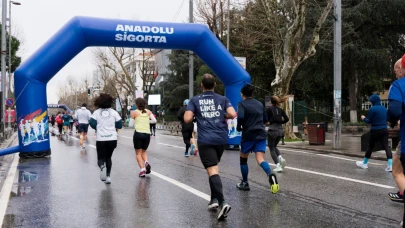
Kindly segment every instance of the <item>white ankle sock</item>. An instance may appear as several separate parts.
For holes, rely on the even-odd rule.
[[[146,170],[145,168],[141,168],[141,172],[143,171],[147,171]]]

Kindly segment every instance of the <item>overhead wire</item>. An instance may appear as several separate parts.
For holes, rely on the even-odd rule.
[[[308,109],[316,112],[328,117],[334,118],[334,117],[325,113],[318,111],[315,109],[309,107],[305,105],[303,105],[297,102],[294,102],[294,104],[296,104],[300,106],[304,107]],[[271,92],[267,90],[255,85],[251,83],[249,84],[252,85],[252,86],[261,90],[270,94],[271,94]]]
[[[176,13],[173,19],[172,20],[173,23],[177,18],[184,4],[185,0],[183,0]]]

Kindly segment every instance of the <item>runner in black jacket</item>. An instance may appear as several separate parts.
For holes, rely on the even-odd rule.
[[[282,136],[284,136],[284,133],[282,125],[288,122],[289,119],[284,110],[279,107],[280,104],[286,101],[289,98],[287,97],[280,98],[276,96],[271,96],[271,105],[266,111],[268,119],[270,123],[267,134],[268,140],[268,146],[270,150],[271,154],[273,160],[277,166],[273,171],[276,172],[282,172],[286,164],[285,159],[281,156],[280,152],[277,147],[278,143],[279,143]]]
[[[186,150],[184,156],[187,157],[189,156],[189,152],[188,151],[191,146],[190,154],[193,155],[194,153],[194,144],[192,145],[190,140],[192,139],[193,135],[194,126],[193,122],[189,123],[185,123],[184,120],[184,114],[186,110],[189,101],[187,98],[183,103],[184,106],[178,111],[177,116],[178,120],[181,122],[182,128],[181,132],[182,132],[184,142],[186,146]]]

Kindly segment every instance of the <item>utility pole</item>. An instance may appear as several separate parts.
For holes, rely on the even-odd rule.
[[[193,52],[191,51],[189,51],[189,98],[192,98],[194,93],[194,68],[193,63],[194,59],[193,56]],[[189,0],[189,22],[192,23],[193,23],[193,0]]]
[[[227,49],[229,52],[229,48],[230,32],[230,0],[228,0],[227,3]]]
[[[130,73],[132,74],[133,78],[133,95],[132,104],[135,104],[136,94],[137,87],[136,86],[136,80],[137,72],[135,71],[139,70],[139,71],[142,69],[138,69],[136,66],[135,55],[134,53],[131,57],[130,64],[131,64],[130,69]],[[136,67],[135,68],[135,69],[132,68]],[[140,65],[139,66],[140,68]]]
[[[2,128],[1,126],[2,131],[3,139],[5,138],[5,98],[6,78],[6,63],[7,47],[6,36],[7,6],[7,0],[2,0],[2,28],[1,33],[2,31],[1,40],[2,38],[1,45],[1,91],[2,95],[0,105],[1,103]]]
[[[11,93],[11,72],[12,66],[11,59],[12,61],[11,50],[12,50],[11,45],[12,41],[11,22],[11,8],[12,4],[15,5],[21,5],[21,3],[14,1],[9,0],[9,15],[8,19],[9,23],[8,28],[9,26],[9,31],[8,38],[9,36],[8,47],[9,50],[8,55],[8,79],[9,81],[7,85],[8,88],[6,88],[6,97],[10,96],[8,94],[9,90]]]
[[[10,90],[11,80],[11,43],[12,39],[11,34],[11,5],[12,1],[10,0],[9,3],[9,15],[8,19],[9,23],[9,31],[8,35],[9,39],[8,46],[8,78],[9,80],[7,88],[5,90],[5,98],[9,97],[8,96],[8,91]]]
[[[341,30],[342,26],[341,15],[341,0],[334,0],[334,13],[333,11],[334,19],[334,137],[333,139],[334,149],[341,149],[341,126],[342,122],[341,117]]]

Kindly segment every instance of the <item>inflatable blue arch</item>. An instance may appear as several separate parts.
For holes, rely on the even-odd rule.
[[[18,97],[17,104],[17,119],[19,127],[19,145],[0,151],[0,155],[19,152],[21,157],[33,155],[47,155],[51,154],[48,130],[47,113],[46,85],[57,72],[86,47],[99,46],[109,46],[135,48],[180,49],[194,51],[224,84],[226,89],[225,93],[235,108],[241,99],[240,90],[245,83],[250,83],[250,76],[227,50],[223,45],[205,25],[199,24],[149,22],[82,17],[73,18],[15,71],[15,91]],[[232,120],[229,124],[229,131],[228,144],[237,145],[240,141],[240,135],[235,134],[236,123]],[[39,133],[34,135],[34,129]]]

